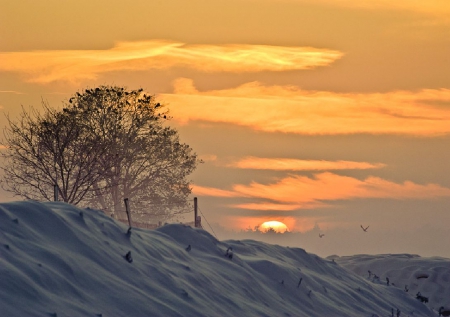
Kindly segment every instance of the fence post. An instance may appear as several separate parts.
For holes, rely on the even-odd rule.
[[[198,206],[197,197],[194,197],[194,227],[197,228],[198,226],[198,219],[197,221],[198,213]]]
[[[130,214],[129,202],[128,198],[125,198],[124,201],[126,211],[129,225],[130,229],[132,227],[131,212]]]
[[[54,184],[54,201],[58,201],[59,200],[58,197],[58,190],[59,192],[58,188],[58,185],[56,184]]]

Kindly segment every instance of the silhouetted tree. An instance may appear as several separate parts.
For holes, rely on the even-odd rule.
[[[4,132],[4,143],[5,149],[0,153],[4,160],[0,168],[4,173],[1,183],[3,188],[17,196],[38,200],[53,200],[54,194],[54,184],[58,185],[60,200],[77,205],[103,176],[104,168],[108,168],[108,148],[98,145],[99,137],[89,133],[86,126],[77,121],[81,118],[75,118],[50,108],[47,103],[42,102],[43,114],[32,108],[27,112],[23,109],[18,121],[13,121],[7,116],[9,125]]]
[[[97,208],[116,214],[123,209],[123,198],[130,198],[132,212],[141,216],[150,214],[165,219],[175,214],[186,211],[187,198],[191,191],[187,176],[193,172],[199,162],[196,155],[188,145],[180,143],[177,131],[165,124],[168,114],[163,105],[156,102],[154,96],[145,94],[142,89],[132,90],[115,86],[101,86],[96,88],[78,92],[65,102],[61,111],[52,110],[46,105],[43,116],[35,112],[31,114],[24,112],[20,121],[16,123],[9,120],[9,127],[5,134],[5,147],[4,156],[8,162],[3,168],[6,176],[3,183],[5,189],[27,198],[36,199],[41,198],[51,200],[52,192],[48,187],[56,183],[60,189],[61,199],[68,202]],[[71,192],[78,192],[77,200],[71,196]],[[79,179],[86,180],[81,187]],[[41,173],[35,174],[37,168]]]

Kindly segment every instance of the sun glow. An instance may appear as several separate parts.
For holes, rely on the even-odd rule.
[[[287,232],[289,231],[288,227],[283,223],[278,221],[267,221],[265,222],[259,226],[259,230],[263,232],[267,232],[271,230],[271,229],[278,233],[282,233]]]

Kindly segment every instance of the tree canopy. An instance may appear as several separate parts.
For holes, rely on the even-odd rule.
[[[34,110],[27,112],[24,109],[18,122],[8,119],[9,124],[4,133],[4,143],[6,150],[1,154],[5,160],[2,184],[4,189],[27,199],[53,200],[53,186],[57,183],[60,199],[69,203],[101,209],[109,213],[118,215],[124,209],[123,198],[129,198],[133,213],[140,216],[144,222],[149,215],[163,220],[186,210],[188,196],[191,192],[190,182],[187,178],[195,169],[199,162],[197,156],[189,146],[180,142],[178,132],[167,125],[168,113],[164,105],[156,101],[154,96],[144,93],[142,89],[132,90],[115,86],[101,86],[96,88],[78,92],[63,104],[62,110],[54,110],[45,103],[42,112]]]

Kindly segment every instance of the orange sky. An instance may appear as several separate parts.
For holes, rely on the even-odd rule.
[[[40,107],[42,97],[55,107],[78,90],[105,84],[123,85],[132,88],[143,88],[168,106],[172,117],[171,124],[179,130],[181,139],[193,147],[204,162],[192,176],[193,190],[209,223],[224,228],[225,237],[232,236],[232,231],[253,228],[265,221],[283,221],[291,231],[307,232],[315,227],[342,228],[360,227],[355,221],[378,225],[388,230],[398,230],[397,223],[402,220],[406,229],[422,227],[424,218],[430,227],[428,234],[436,240],[450,242],[449,236],[437,236],[436,229],[450,220],[450,213],[445,211],[450,202],[450,59],[450,3],[443,0],[360,1],[350,0],[258,0],[203,1],[199,0],[135,1],[42,1],[21,0],[1,3],[0,20],[0,108],[12,117],[18,114],[22,105]],[[2,193],[2,201],[11,200],[7,193]]]

